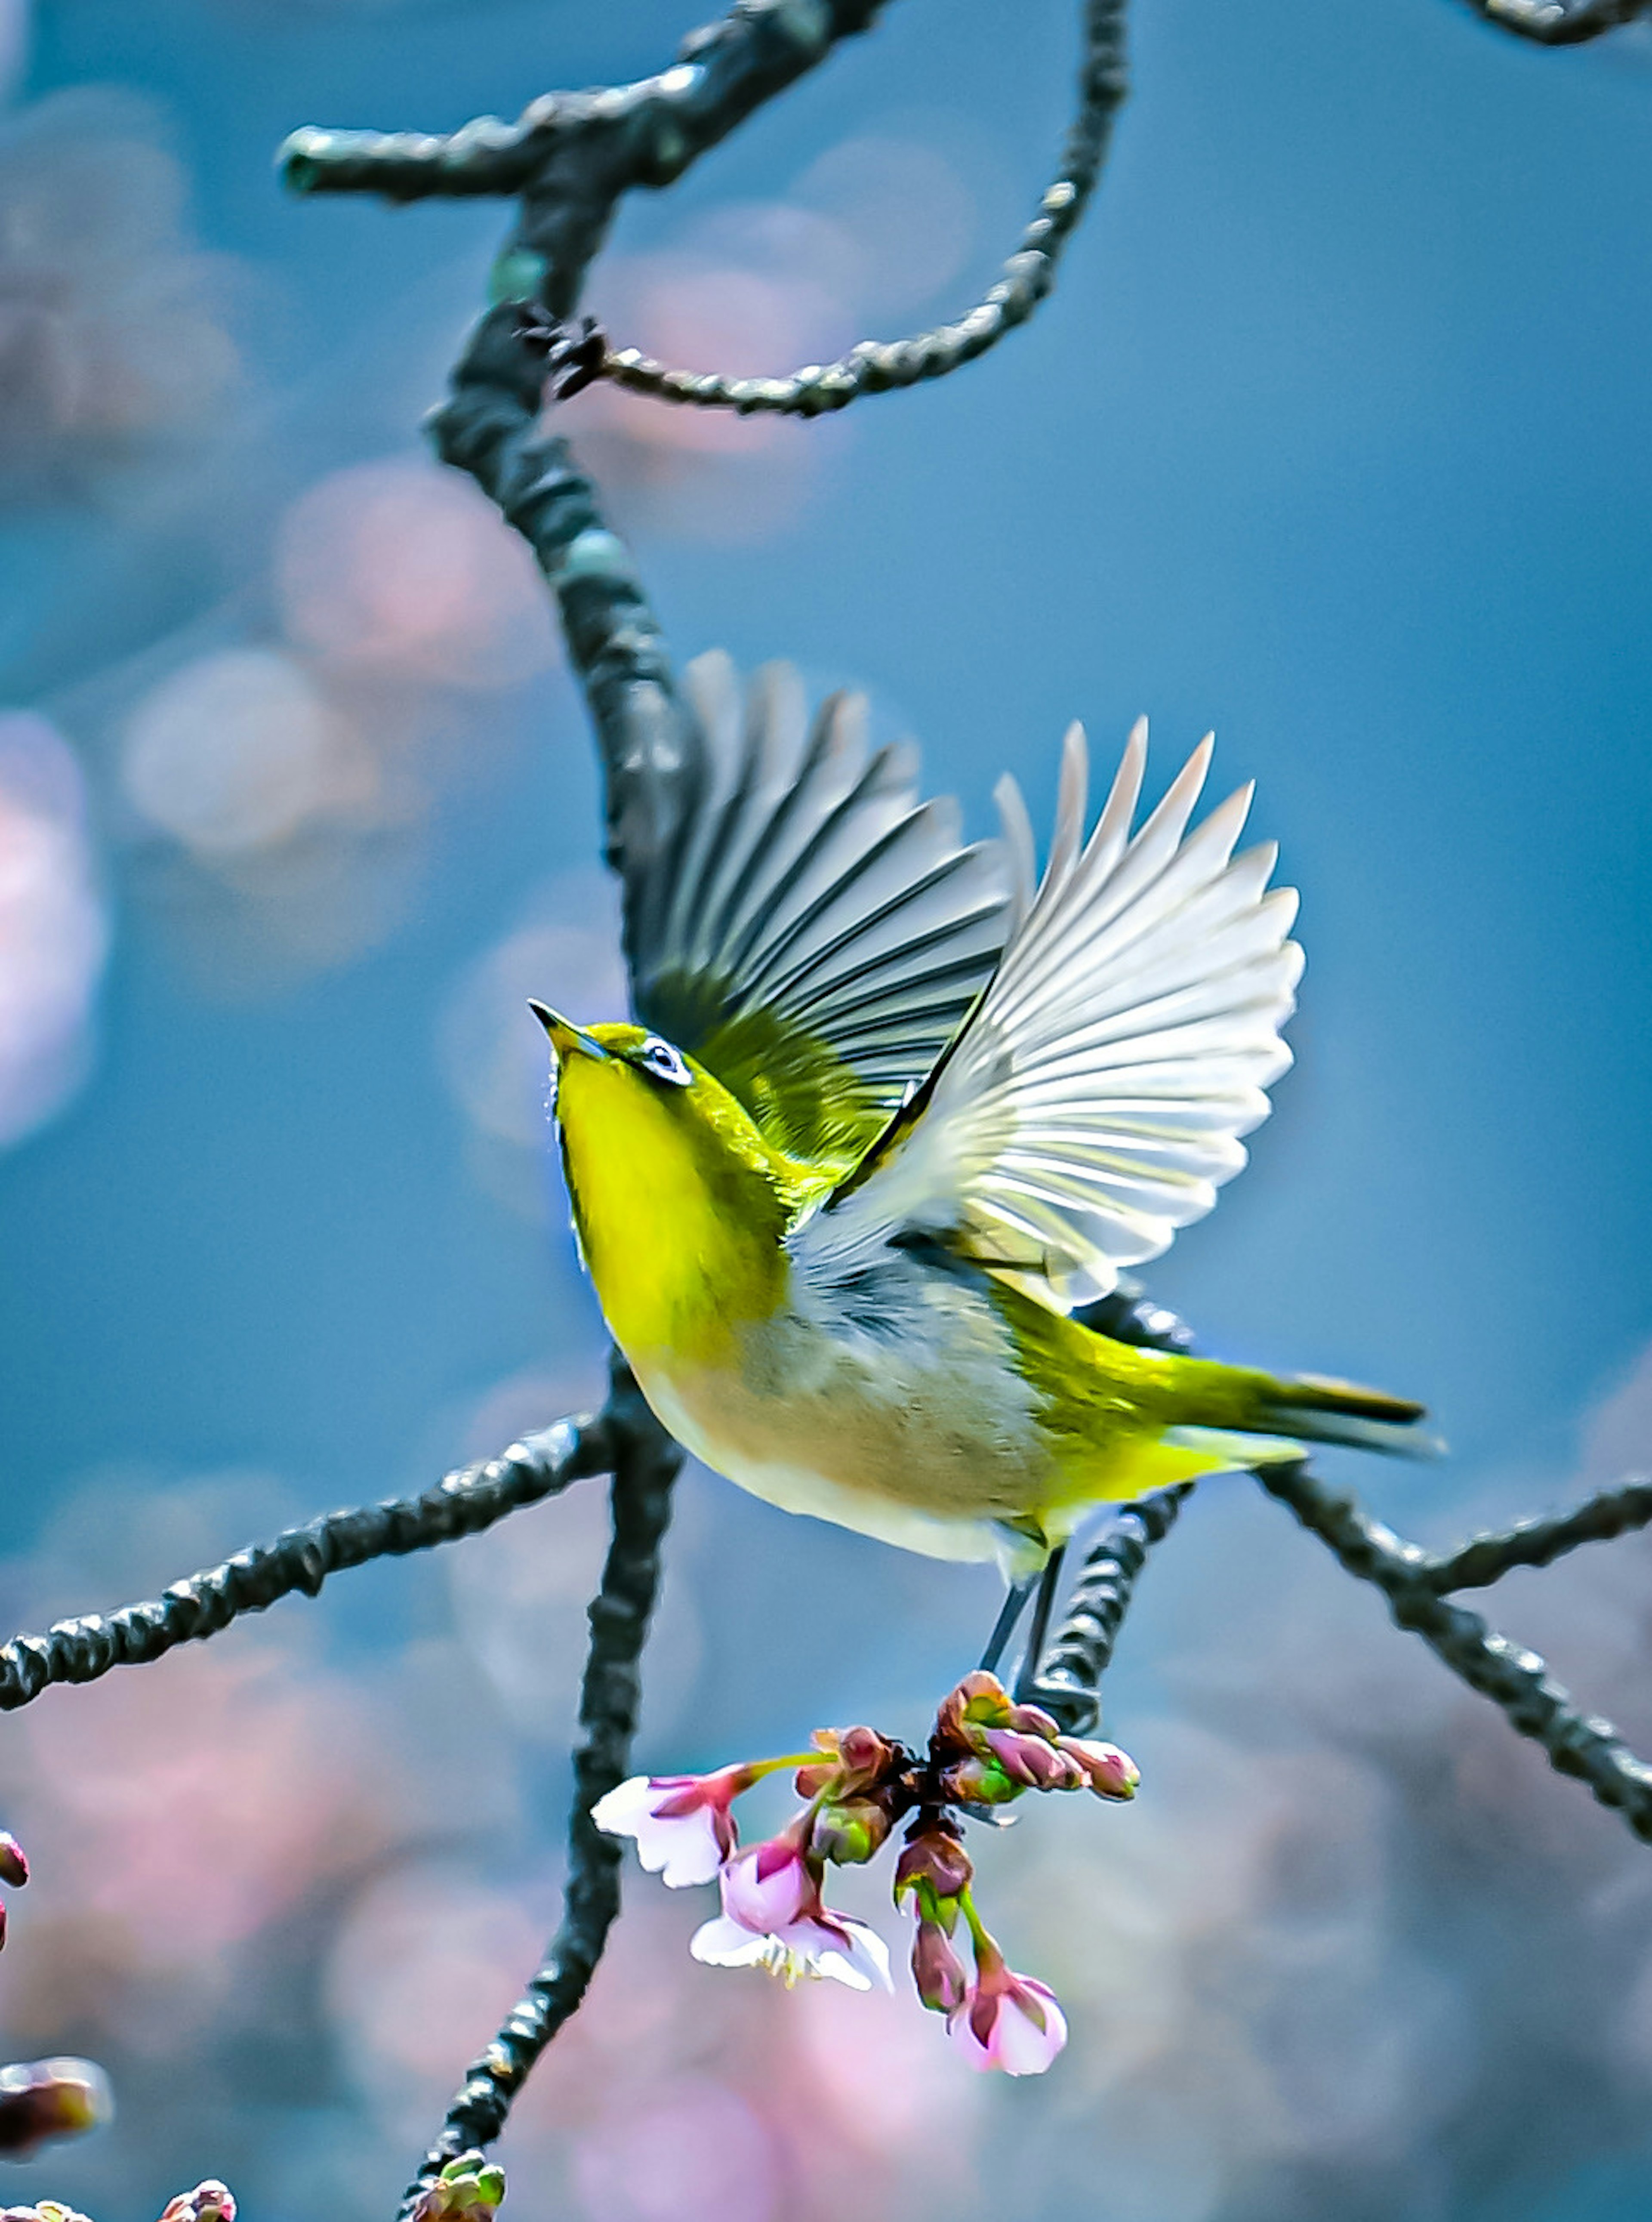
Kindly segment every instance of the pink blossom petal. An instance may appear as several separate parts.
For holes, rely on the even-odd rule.
[[[817,1885],[797,1849],[775,1839],[750,1847],[724,1865],[722,1874],[723,1902],[725,1913],[751,1930],[765,1934],[773,1934],[793,1924],[815,1899]]]
[[[607,1833],[634,1837],[641,1865],[650,1872],[660,1872],[667,1886],[676,1888],[704,1884],[715,1879],[725,1855],[732,1823],[714,1805],[704,1802],[673,1817],[661,1817],[660,1807],[682,1801],[685,1787],[684,1778],[656,1779],[637,1776],[618,1786],[591,1807],[592,1820]]]

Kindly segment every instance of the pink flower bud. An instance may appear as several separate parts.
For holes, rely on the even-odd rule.
[[[948,2023],[948,2035],[972,2067],[982,2071],[995,2069],[1017,2076],[1044,2073],[1067,2043],[1067,2024],[1053,1992],[1033,1979],[1015,1975],[999,1962],[982,1971],[964,2007]]]
[[[911,1958],[911,1968],[918,1996],[925,2007],[950,2016],[959,2011],[967,1998],[967,1973],[944,1929],[936,1923],[920,1918],[917,1927]]]
[[[973,1867],[958,1836],[947,1826],[934,1824],[910,1833],[897,1866],[894,1892],[898,1903],[921,1885],[928,1885],[937,1899],[954,1902],[973,1880]]]
[[[1086,1774],[1077,1761],[1051,1743],[1034,1735],[1004,1729],[985,1729],[981,1740],[1011,1779],[1023,1786],[1045,1791],[1083,1787]]]
[[[1086,1786],[1101,1798],[1125,1801],[1134,1797],[1141,1778],[1136,1764],[1117,1747],[1104,1742],[1063,1736],[1059,1748],[1075,1761],[1084,1775]]]
[[[28,1862],[16,1839],[8,1832],[0,1831],[0,1881],[15,1887],[21,1887],[28,1882],[29,1874]]]
[[[723,1912],[745,1928],[762,1936],[785,1930],[818,1903],[818,1883],[797,1843],[784,1836],[748,1848],[727,1862],[721,1872]]]

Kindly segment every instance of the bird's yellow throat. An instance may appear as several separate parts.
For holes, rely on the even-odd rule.
[[[701,1365],[729,1357],[739,1327],[772,1314],[784,1296],[786,1266],[781,1238],[795,1204],[787,1164],[768,1147],[742,1107],[714,1080],[697,1068],[690,1088],[664,1087],[616,1055],[645,1038],[635,1026],[604,1026],[590,1029],[591,1040],[610,1053],[604,1058],[571,1050],[560,1054],[556,1111],[574,1219],[585,1260],[611,1332],[633,1358],[654,1351]]]

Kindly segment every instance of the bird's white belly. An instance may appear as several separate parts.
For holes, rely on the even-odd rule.
[[[973,1303],[964,1309],[944,1299],[927,1305],[898,1341],[823,1328],[791,1309],[747,1331],[741,1365],[713,1373],[682,1366],[668,1355],[632,1354],[639,1384],[664,1424],[697,1458],[752,1494],[787,1511],[822,1518],[918,1554],[947,1560],[1003,1560],[1006,1538],[1003,1525],[1037,1503],[1049,1456],[1033,1422],[1031,1392],[1011,1366],[998,1321]]]

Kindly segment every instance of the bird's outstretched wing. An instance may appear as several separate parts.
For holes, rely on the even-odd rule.
[[[936,1061],[992,971],[1012,921],[1011,861],[1002,841],[961,846],[955,804],[918,798],[914,750],[892,746],[868,753],[865,698],[834,694],[809,722],[798,675],[784,663],[760,670],[743,695],[729,658],[717,652],[697,659],[685,675],[705,740],[704,772],[669,838],[626,891],[627,946],[637,1018],[698,1059],[742,1101],[775,1144],[832,1172],[847,1173]]]
[[[1145,762],[1145,723],[1133,731],[1101,817],[1085,842],[1086,756],[1081,728],[1067,733],[1053,849],[1042,883],[1031,892],[1032,845],[1018,794],[1000,794],[1022,858],[1018,918],[989,987],[923,1085],[798,1235],[813,1265],[842,1271],[887,1241],[929,1237],[1012,1274],[1032,1293],[1062,1309],[1108,1293],[1122,1268],[1162,1252],[1178,1228],[1211,1209],[1218,1187],[1246,1163],[1239,1138],[1267,1115],[1266,1089],[1292,1061],[1279,1031],[1292,1010],[1302,952],[1287,937],[1298,905],[1294,890],[1267,888],[1277,851],[1270,844],[1233,855],[1250,803],[1249,788],[1234,794],[1189,835],[1186,829],[1207,772],[1211,744],[1202,744],[1138,832],[1130,833]]]

